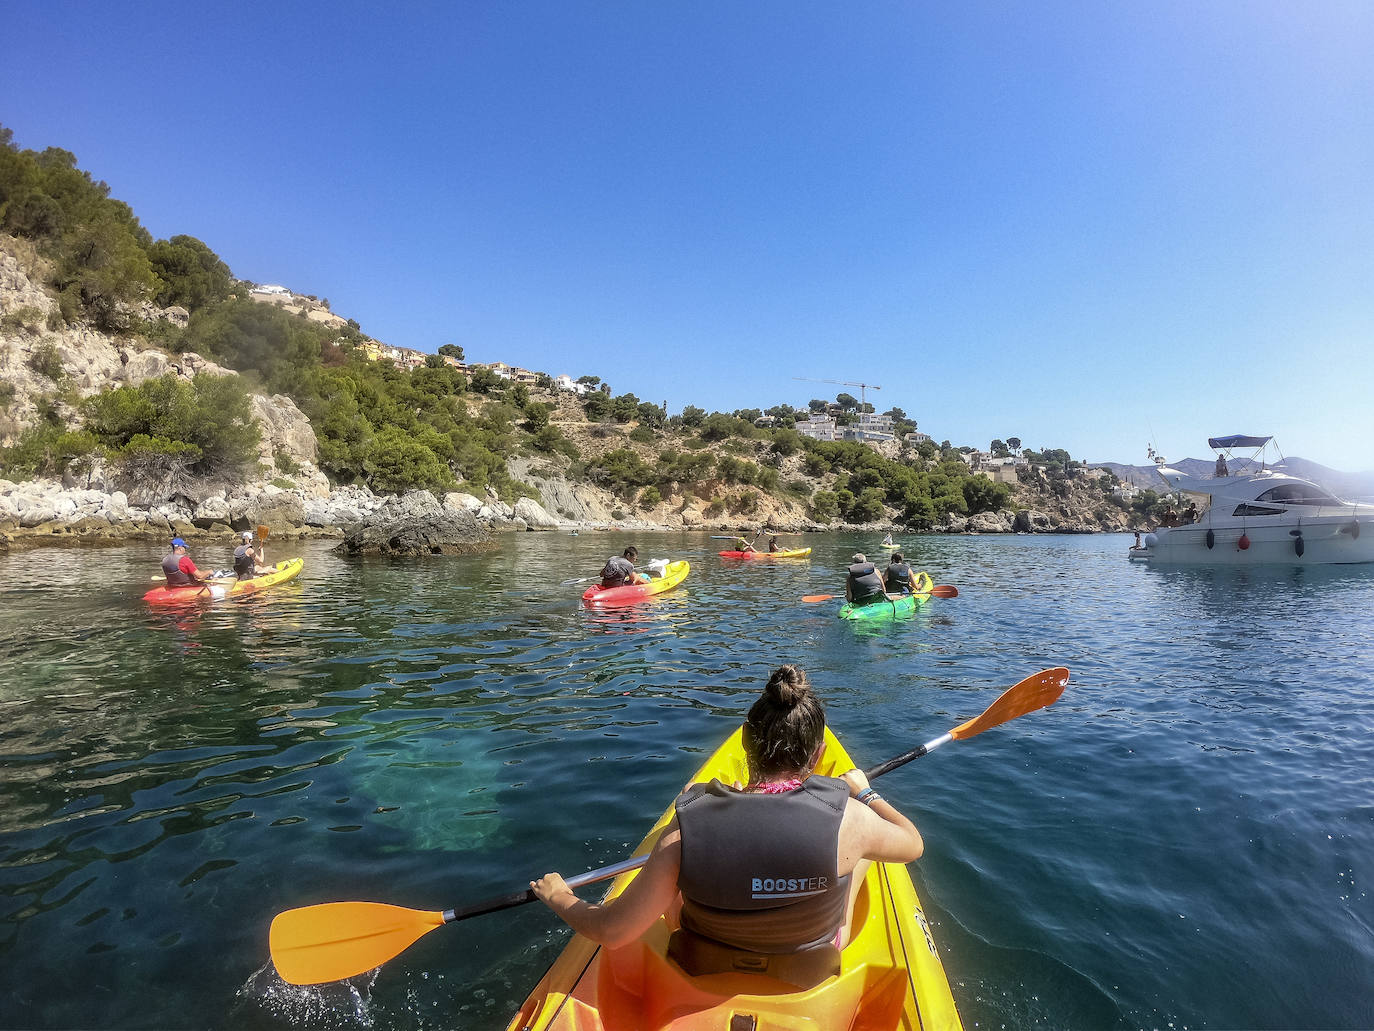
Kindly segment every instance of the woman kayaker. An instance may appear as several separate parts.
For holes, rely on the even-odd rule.
[[[264,565],[265,556],[260,549],[254,549],[254,536],[252,531],[243,531],[241,535],[241,544],[234,550],[233,563],[234,572],[239,580],[249,580],[255,576],[273,572],[274,567]]]
[[[855,768],[839,779],[811,774],[824,749],[825,710],[799,667],[785,664],[774,671],[743,725],[742,740],[750,774],[748,785],[694,784],[677,799],[674,816],[655,845],[645,866],[621,894],[600,905],[578,899],[557,872],[531,882],[533,892],[578,933],[613,949],[640,937],[658,918],[680,906],[680,928],[712,946],[768,954],[801,953],[846,943],[854,898],[871,861],[907,863],[921,857],[924,843],[916,827],[869,786],[865,774]]]
[[[904,560],[903,555],[899,552],[893,552],[888,566],[884,573],[885,588],[889,594],[906,595],[916,593],[916,574]]]

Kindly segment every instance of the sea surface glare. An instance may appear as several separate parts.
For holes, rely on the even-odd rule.
[[[439,910],[515,891],[546,870],[575,873],[624,858],[706,755],[738,724],[773,667],[791,661],[806,668],[850,754],[868,767],[949,731],[1033,671],[1066,664],[1073,676],[1061,701],[968,741],[955,741],[883,778],[881,791],[921,827],[927,852],[912,868],[966,1027],[997,1029],[1371,1028],[1374,1016],[1374,568],[1164,571],[1126,562],[1130,536],[917,537],[902,542],[913,566],[960,590],[901,622],[854,625],[833,618],[839,601],[803,604],[801,595],[838,592],[849,553],[879,544],[876,535],[812,535],[809,561],[726,563],[706,534],[507,534],[498,553],[466,559],[348,561],[323,542],[271,544],[274,559],[303,553],[306,569],[296,583],[244,601],[158,613],[140,600],[161,554],[155,545],[26,551],[0,557],[0,1028],[501,1028],[569,936],[537,903],[435,930],[373,974],[316,990],[283,986],[268,963],[268,923],[282,909],[354,898]],[[681,588],[636,608],[589,613],[565,578],[591,575],[630,542],[648,558],[688,558],[693,571]],[[226,563],[228,546],[196,550],[202,566]]]

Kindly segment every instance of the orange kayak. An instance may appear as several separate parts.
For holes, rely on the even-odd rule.
[[[605,949],[575,934],[508,1025],[508,1031],[681,1031],[793,1031],[831,1029],[958,1031],[962,1027],[934,941],[905,865],[872,864],[856,904],[851,939],[840,955],[840,972],[804,991],[763,974],[733,971],[692,977],[667,955],[671,928],[662,917],[639,939],[619,949]],[[726,783],[748,780],[738,729],[692,778],[693,783],[718,778]],[[837,775],[855,766],[829,728],[818,774]],[[671,805],[633,854],[646,855],[674,815]],[[617,877],[606,897],[623,892],[638,870]]]

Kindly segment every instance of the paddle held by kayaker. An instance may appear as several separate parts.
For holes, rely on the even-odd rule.
[[[634,563],[638,556],[637,548],[631,544],[625,548],[621,556],[609,558],[601,571],[601,587],[606,588],[618,587],[633,584],[646,584],[650,582],[650,577],[635,572]]]
[[[189,548],[184,539],[177,537],[171,540],[172,552],[162,559],[161,567],[166,578],[167,586],[172,587],[190,586],[207,582],[207,578],[200,572],[189,555]]]
[[[718,780],[689,786],[675,803],[675,815],[657,841],[645,866],[621,894],[599,905],[578,899],[559,873],[548,873],[529,885],[535,894],[578,933],[609,948],[621,947],[642,935],[658,918],[679,908],[680,931],[712,948],[723,947],[760,953],[798,953],[847,942],[853,903],[870,861],[906,863],[921,857],[924,845],[917,827],[870,787],[863,772],[855,769],[838,778],[811,774],[824,749],[825,710],[800,667],[785,664],[774,671],[743,725],[742,742],[749,768],[749,784],[725,785]]]

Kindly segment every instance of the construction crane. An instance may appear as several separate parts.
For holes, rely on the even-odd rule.
[[[881,390],[881,386],[859,382],[847,381],[838,381],[831,379],[816,379],[808,377],[791,377],[796,380],[826,383],[848,386],[858,386],[861,391],[860,401],[862,405],[866,404],[865,393],[866,389]]]

